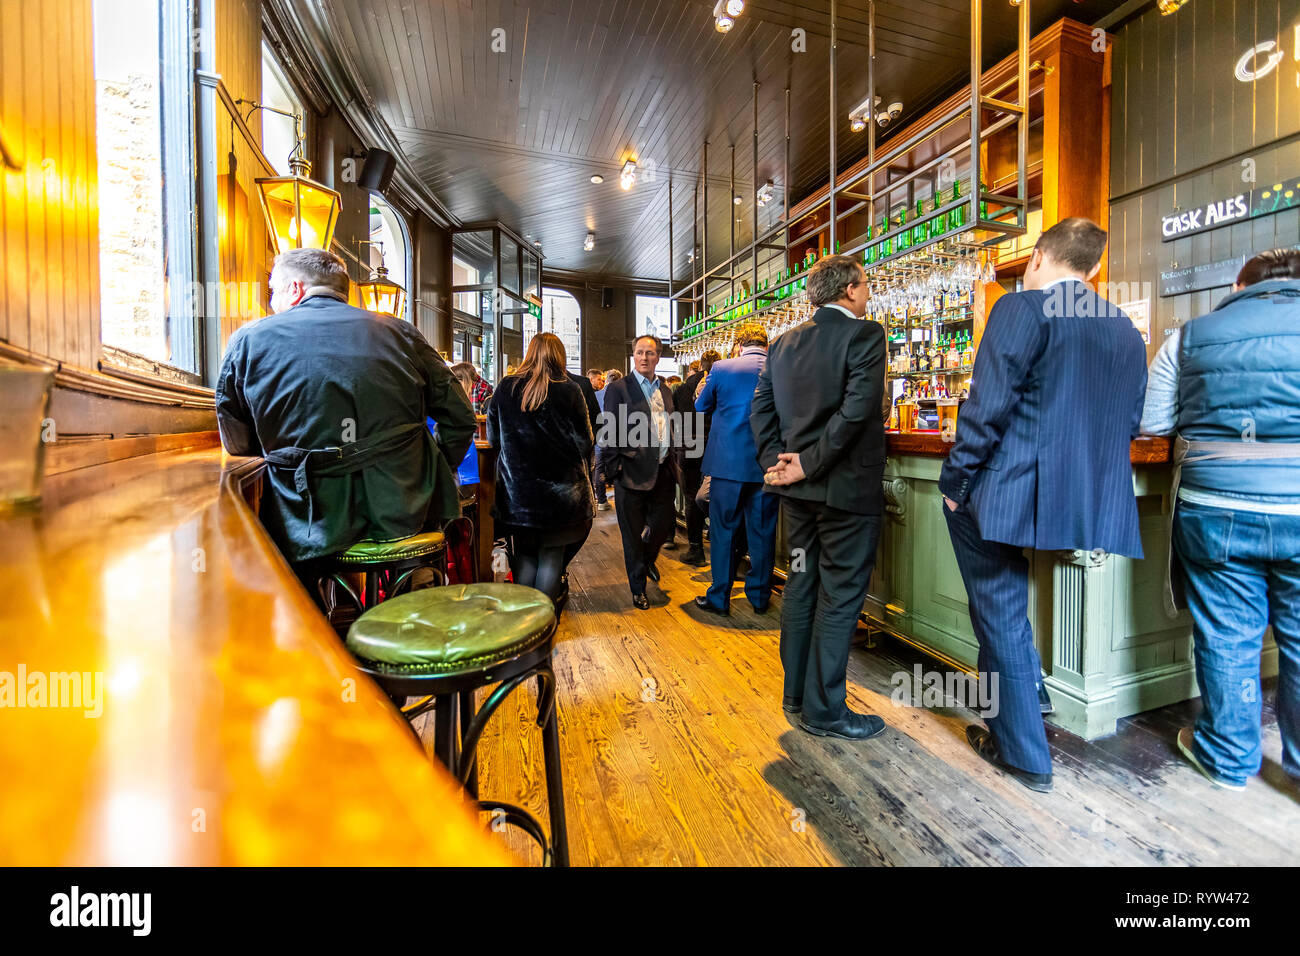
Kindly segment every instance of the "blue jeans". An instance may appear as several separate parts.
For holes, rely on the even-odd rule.
[[[750,557],[750,568],[745,581],[745,595],[756,609],[765,609],[769,604],[772,588],[775,553],[775,538],[779,501],[778,497],[765,491],[762,482],[743,482],[715,477],[711,477],[709,521],[712,583],[705,598],[714,608],[729,609],[731,591],[741,555],[747,550]],[[736,545],[742,533],[745,537],[745,550]]]
[[[1260,771],[1262,761],[1260,663],[1265,629],[1271,624],[1280,656],[1276,708],[1283,745],[1283,769],[1300,779],[1300,516],[1271,514],[1213,507],[1178,501],[1172,541],[1185,582],[1187,602],[1193,617],[1195,662],[1203,709],[1194,726],[1194,750],[1199,760],[1215,774],[1235,784]]]

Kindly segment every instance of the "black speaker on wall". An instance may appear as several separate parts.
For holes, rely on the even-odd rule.
[[[607,310],[612,308],[613,302],[613,288],[608,286],[602,287],[602,308]]]
[[[395,171],[395,158],[391,153],[378,149],[369,149],[366,154],[358,184],[363,189],[382,193],[388,188]]]

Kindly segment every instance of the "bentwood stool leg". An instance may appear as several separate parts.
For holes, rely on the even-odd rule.
[[[547,794],[550,823],[550,841],[554,857],[554,866],[569,867],[569,861],[560,750],[557,709],[555,705],[556,681],[548,660],[539,671],[539,722],[542,732]],[[545,684],[545,693],[540,693]]]
[[[434,742],[435,756],[444,767],[455,768],[456,731],[455,694],[443,694],[437,698],[434,708]]]
[[[459,726],[462,751],[475,713],[475,691],[471,689],[459,693]],[[462,753],[461,759],[468,759],[470,763],[470,768],[465,781],[466,788],[472,798],[477,799],[479,795],[476,754],[466,755]]]

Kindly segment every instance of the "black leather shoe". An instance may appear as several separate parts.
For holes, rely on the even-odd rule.
[[[633,605],[640,610],[645,610],[649,609],[649,604],[647,596],[644,593],[633,595]]]
[[[697,567],[703,566],[708,563],[702,546],[696,545],[692,545],[682,559],[683,563]]]
[[[762,615],[766,613],[769,609],[769,605],[757,606],[751,603],[750,605],[753,610],[755,614]]]
[[[720,609],[710,604],[705,596],[697,596],[694,600],[694,606],[699,609],[708,613],[724,617],[729,616],[729,609]]]
[[[966,736],[969,744],[976,753],[986,761],[1012,776],[1026,787],[1036,792],[1047,793],[1053,790],[1052,773],[1036,773],[1025,771],[1005,763],[999,756],[996,744],[989,730],[972,724],[966,728]]]
[[[1053,703],[1044,684],[1040,683],[1038,686],[1038,696],[1040,707],[1040,711],[1042,715],[1047,715],[1055,713],[1055,708]]]
[[[828,724],[815,724],[803,719],[799,720],[801,728],[814,735],[848,739],[865,739],[881,735],[886,728],[886,724],[880,717],[873,715],[865,715],[850,711],[843,717]]]
[[[662,550],[676,550],[678,546],[675,540],[669,540],[662,545]]]
[[[782,706],[785,712],[791,714],[799,714],[802,710],[802,697],[784,696]]]
[[[657,583],[660,581],[660,573],[655,563],[652,563],[647,566],[647,575],[649,579]]]

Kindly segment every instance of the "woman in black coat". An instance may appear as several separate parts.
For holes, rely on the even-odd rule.
[[[561,340],[549,332],[533,336],[524,359],[515,374],[503,378],[487,410],[487,438],[497,451],[495,516],[498,532],[506,536],[514,582],[540,589],[554,599],[561,597],[566,568],[586,540],[591,528],[595,505],[590,476],[594,441],[587,409],[581,390],[567,378],[565,349]]]

